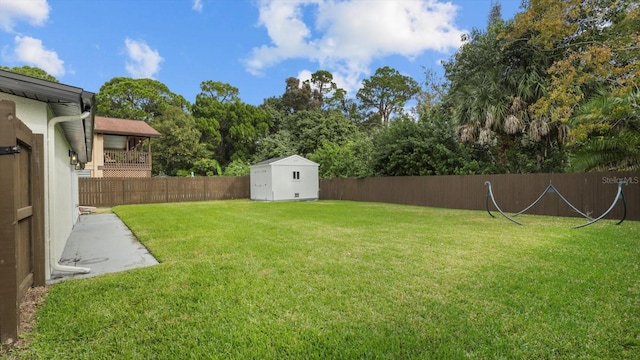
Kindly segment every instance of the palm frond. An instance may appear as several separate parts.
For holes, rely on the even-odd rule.
[[[640,169],[640,134],[634,131],[621,130],[605,136],[594,137],[590,139],[576,152],[572,162],[572,170],[577,171],[610,170],[624,171]]]

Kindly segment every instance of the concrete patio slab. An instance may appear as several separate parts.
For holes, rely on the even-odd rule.
[[[53,271],[49,283],[54,283],[65,280],[92,277],[104,274],[124,271],[158,264],[158,262],[136,238],[126,225],[114,213],[101,214],[81,215],[79,220],[74,227],[63,252],[60,264],[74,266],[90,268],[91,272],[87,274],[76,274],[59,271]]]

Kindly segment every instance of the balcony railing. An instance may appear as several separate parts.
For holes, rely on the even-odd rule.
[[[138,151],[132,150],[133,151],[117,150],[104,150],[104,169],[113,168],[118,168],[120,169],[125,168],[130,169],[151,170],[151,153],[142,151]]]

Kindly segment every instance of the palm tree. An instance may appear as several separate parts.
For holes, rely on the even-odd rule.
[[[575,155],[571,162],[573,171],[632,170],[640,169],[640,88],[621,95],[610,95],[602,92],[597,96],[581,106],[577,114],[571,120],[570,124],[575,136]]]
[[[612,132],[607,136],[601,136],[593,137],[583,144],[575,154],[572,160],[572,170],[579,172],[588,171],[619,171],[636,170],[640,169],[640,133],[626,130],[621,130]]]

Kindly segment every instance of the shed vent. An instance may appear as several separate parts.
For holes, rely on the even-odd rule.
[[[294,193],[294,198],[299,198],[299,193]]]

